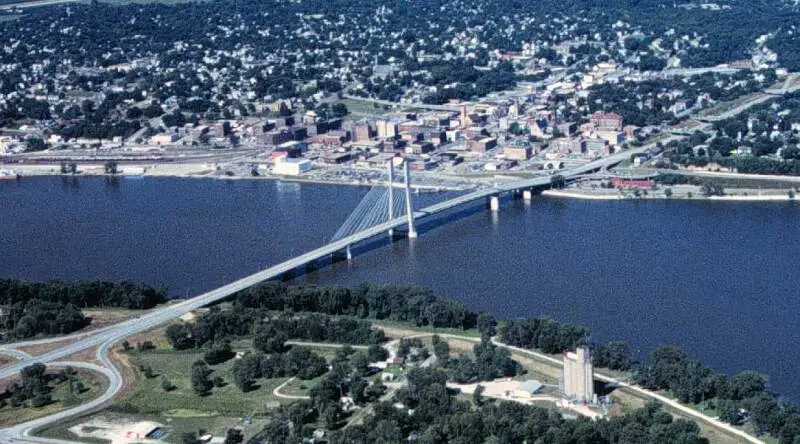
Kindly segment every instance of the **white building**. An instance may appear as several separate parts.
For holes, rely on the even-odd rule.
[[[273,168],[273,173],[275,174],[291,176],[297,176],[312,169],[312,161],[305,159],[280,157],[275,160],[275,164]]]
[[[587,347],[580,347],[574,352],[564,352],[563,385],[563,390],[565,394],[571,398],[581,401],[588,402],[592,402],[594,397],[593,376],[593,370],[590,351]]]

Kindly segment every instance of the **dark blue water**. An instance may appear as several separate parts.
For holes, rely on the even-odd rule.
[[[423,225],[420,239],[363,249],[352,264],[343,261],[296,279],[304,282],[354,284],[366,281],[429,286],[441,295],[463,301],[473,309],[490,311],[501,317],[548,316],[588,326],[597,342],[624,338],[643,353],[659,345],[675,344],[722,372],[756,369],[770,374],[772,389],[800,400],[800,382],[794,376],[800,369],[800,304],[797,299],[800,204],[774,203],[572,201],[540,198],[531,203],[507,202],[496,216],[484,211],[480,204]],[[42,178],[0,184],[0,276],[39,280],[54,278],[136,279],[166,287],[174,297],[196,294],[323,244],[346,218],[367,190],[360,188],[253,181],[222,181],[191,179],[121,180],[115,185],[83,177],[76,182]]]

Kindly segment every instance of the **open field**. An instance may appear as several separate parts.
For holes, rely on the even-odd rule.
[[[211,377],[222,377],[226,384],[222,387],[215,387],[210,395],[204,397],[198,395],[192,390],[190,380],[192,364],[203,358],[203,352],[157,351],[138,353],[131,356],[131,361],[136,371],[136,380],[129,394],[119,400],[118,404],[131,406],[141,413],[150,414],[166,413],[168,416],[179,412],[184,416],[257,416],[266,414],[274,402],[287,402],[272,395],[272,391],[286,379],[284,378],[258,380],[255,389],[243,394],[233,383],[232,369],[235,359],[209,368],[215,370]],[[166,393],[161,387],[162,378],[167,378],[176,388]],[[139,369],[140,365],[151,367],[155,377],[147,379]]]
[[[104,377],[86,370],[79,369],[73,378],[82,383],[85,389],[82,393],[69,394],[69,383],[65,382],[55,385],[51,393],[54,402],[40,408],[15,408],[8,406],[0,408],[0,428],[20,423],[44,416],[52,414],[73,406],[84,403],[98,396],[106,389],[107,381]]]
[[[382,115],[392,110],[386,110],[382,107],[374,107],[373,104],[366,102],[348,99],[341,99],[331,103],[331,105],[341,103],[347,106],[348,112],[356,114],[351,117],[357,120],[357,119],[361,118],[360,114],[378,115]]]
[[[419,327],[413,326],[406,323],[384,320],[370,320],[374,327],[384,330],[387,336],[394,338],[398,338],[421,333],[454,334],[469,337],[480,338],[480,333],[475,329],[465,330],[454,328],[445,328]]]

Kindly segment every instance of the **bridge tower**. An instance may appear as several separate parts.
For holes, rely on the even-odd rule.
[[[404,182],[406,202],[406,209],[408,220],[408,237],[411,239],[419,237],[414,226],[414,218],[413,207],[411,198],[410,179],[409,161],[404,161]]]
[[[394,164],[393,159],[388,161],[388,220],[394,219],[394,201],[393,194],[394,172]],[[391,227],[388,232],[390,239],[393,238],[393,230]]]

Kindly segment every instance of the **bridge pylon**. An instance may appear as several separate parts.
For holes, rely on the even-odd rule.
[[[406,211],[408,219],[408,237],[412,239],[418,237],[417,233],[414,226],[414,215],[412,201],[411,197],[410,178],[409,162],[404,160],[404,182],[406,201]]]
[[[393,159],[390,159],[388,163],[388,220],[392,220],[394,217],[394,198],[393,194],[394,172],[394,164]],[[391,240],[393,237],[393,229],[388,229],[388,234]]]

